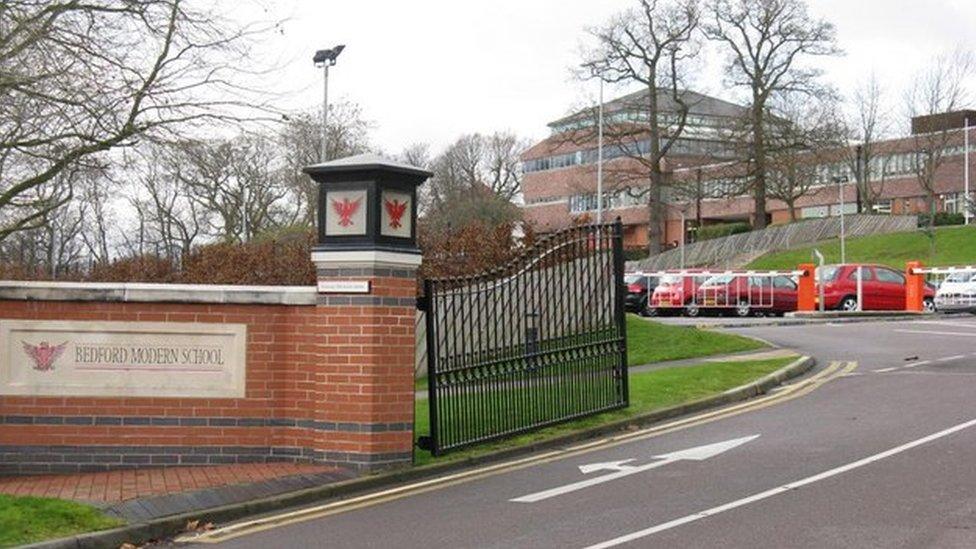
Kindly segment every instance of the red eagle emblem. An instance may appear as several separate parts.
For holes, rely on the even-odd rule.
[[[390,218],[390,228],[397,229],[402,226],[401,220],[406,210],[408,204],[407,200],[401,203],[395,199],[391,200],[385,200],[384,203],[385,208]]]
[[[338,224],[343,227],[347,227],[353,224],[352,217],[358,210],[362,201],[361,197],[352,202],[347,198],[343,198],[341,202],[332,199],[332,205],[334,210],[340,217]]]
[[[34,363],[34,370],[41,371],[49,371],[54,369],[54,362],[63,354],[68,342],[55,346],[50,345],[46,340],[35,346],[22,341],[23,348],[26,354],[31,358]]]

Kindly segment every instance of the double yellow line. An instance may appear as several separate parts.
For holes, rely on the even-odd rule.
[[[234,524],[198,534],[188,534],[177,538],[177,542],[217,543],[278,527],[346,512],[508,472],[517,470],[635,441],[649,438],[758,410],[807,395],[826,383],[850,373],[858,366],[858,362],[831,362],[826,368],[808,378],[782,386],[769,395],[709,412],[636,431],[612,436],[563,449],[551,451],[516,460],[418,482],[352,498]]]

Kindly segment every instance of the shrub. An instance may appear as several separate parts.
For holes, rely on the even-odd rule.
[[[735,223],[729,223],[713,225],[707,225],[699,228],[696,235],[696,239],[700,241],[724,237],[736,234],[748,232],[752,230],[751,226],[745,222],[739,222]]]
[[[624,250],[624,257],[625,261],[640,261],[647,258],[649,255],[648,249],[640,247],[642,248],[631,248]]]
[[[934,221],[934,226],[961,225],[965,223],[965,218],[963,213],[939,212],[935,214]],[[929,214],[920,214],[918,217],[918,227],[929,227],[930,216]]]

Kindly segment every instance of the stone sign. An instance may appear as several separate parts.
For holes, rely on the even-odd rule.
[[[0,394],[15,395],[78,396],[196,397],[244,397],[246,364],[246,324],[236,324],[2,320],[0,324]]]

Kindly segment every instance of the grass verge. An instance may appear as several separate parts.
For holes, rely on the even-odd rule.
[[[436,458],[426,451],[416,450],[416,465],[422,465],[436,461],[458,460],[503,449],[524,445],[567,434],[707,397],[743,385],[777,370],[792,362],[796,358],[779,358],[757,361],[704,363],[700,365],[669,368],[634,374],[630,374],[630,395],[631,405],[626,409],[611,411],[553,426],[537,431],[458,451]],[[418,437],[430,433],[428,400],[418,398],[415,402],[415,432]]]
[[[49,498],[27,497],[18,497],[0,494],[0,547],[8,547],[120,526],[123,521],[105,515],[93,507],[69,501]]]
[[[756,340],[736,335],[698,329],[693,327],[669,325],[642,319],[634,315],[627,315],[628,366],[634,366],[674,360],[703,357],[753,350],[765,347],[763,343]]]
[[[931,239],[925,231],[918,231],[877,235],[848,239],[846,245],[846,258],[848,262],[880,263],[901,270],[907,261],[919,260],[930,266],[968,265],[976,262],[976,227],[941,227],[934,232],[934,253]],[[824,254],[827,263],[838,263],[840,259],[840,247],[838,238],[817,244],[764,255],[748,265],[748,269],[794,269],[801,263],[812,262],[812,249],[817,248]]]
[[[638,366],[659,362],[712,356],[759,349],[765,347],[764,343],[756,340],[736,335],[698,329],[693,327],[669,325],[644,319],[629,313],[626,318],[627,328],[628,366]],[[415,389],[426,390],[428,381],[426,377],[415,379]]]

